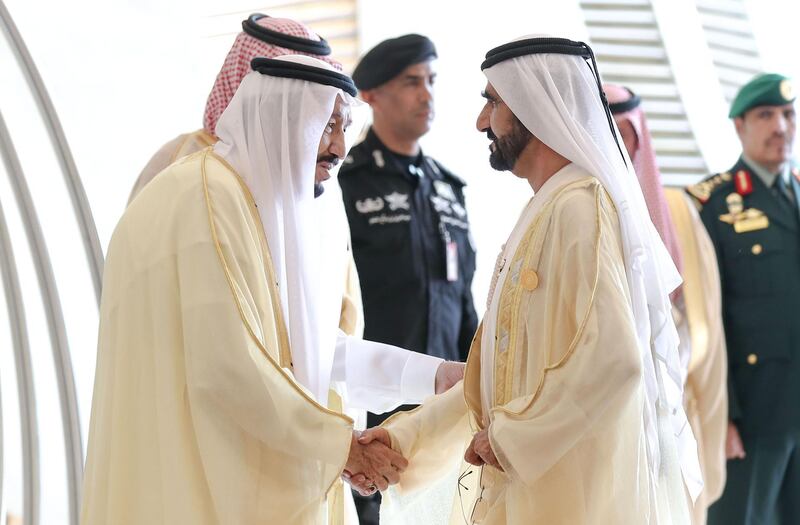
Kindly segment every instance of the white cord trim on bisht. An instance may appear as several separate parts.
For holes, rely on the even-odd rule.
[[[530,132],[550,148],[598,178],[610,195],[618,211],[622,237],[626,272],[642,361],[646,400],[644,413],[650,468],[657,481],[667,468],[671,457],[680,462],[684,481],[693,499],[700,493],[702,482],[695,442],[683,408],[683,390],[681,368],[678,352],[679,339],[671,313],[670,293],[682,282],[670,256],[650,219],[640,187],[630,161],[612,134],[596,78],[589,62],[579,56],[547,53],[518,56],[501,61],[485,69],[484,74],[503,100]]]
[[[327,406],[343,293],[349,231],[338,185],[333,177],[324,184],[325,192],[318,198],[314,199],[314,177],[320,140],[332,113],[337,97],[341,97],[353,107],[362,104],[339,88],[311,81],[265,75],[255,71],[246,76],[215,127],[219,140],[213,150],[229,162],[252,192],[266,236],[275,271],[281,304],[287,327],[295,377],[321,405]],[[309,56],[287,55],[275,59],[335,72],[329,64]],[[346,147],[352,146],[353,133],[348,133]],[[357,130],[359,126],[352,124],[350,130]]]

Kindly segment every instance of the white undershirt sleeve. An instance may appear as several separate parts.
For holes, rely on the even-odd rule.
[[[427,397],[434,394],[436,372],[443,359],[402,349],[391,345],[369,341],[349,336],[339,331],[336,346],[331,380],[346,383],[346,404],[350,407],[366,409],[374,413],[381,413],[389,411],[403,404],[419,404]]]

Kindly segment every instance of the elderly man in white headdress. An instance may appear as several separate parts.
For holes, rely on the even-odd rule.
[[[312,56],[328,63],[341,72],[341,64],[331,58],[331,49],[327,41],[302,23],[291,19],[273,17],[259,13],[253,13],[241,22],[242,31],[237,34],[211,89],[205,105],[202,128],[176,137],[165,144],[154,154],[140,174],[129,196],[129,204],[147,184],[159,173],[181,157],[194,153],[216,143],[218,139],[215,129],[220,117],[232,99],[244,77],[251,71],[250,63],[253,58],[260,57],[273,58],[291,54]]]
[[[362,437],[362,443],[377,439],[390,444],[410,461],[387,500],[386,517],[395,517],[413,493],[458,467],[451,458],[466,446],[465,460],[471,464],[458,479],[452,523],[511,524],[687,524],[689,519],[683,480],[695,495],[700,485],[694,442],[681,405],[681,380],[677,335],[670,313],[670,293],[681,282],[671,259],[652,224],[630,162],[616,139],[616,129],[604,100],[592,52],[586,44],[558,38],[526,38],[492,49],[481,66],[486,76],[485,104],[476,124],[491,140],[490,164],[497,170],[507,170],[530,183],[533,195],[498,257],[485,315],[469,355],[463,386],[427,401],[419,411],[399,415]],[[472,441],[460,439],[470,430]]]
[[[221,116],[232,99],[244,77],[251,71],[251,60],[257,57],[274,58],[284,55],[308,55],[328,63],[340,72],[342,64],[331,58],[331,49],[326,40],[298,21],[254,13],[241,22],[242,31],[237,35],[217,76],[207,100],[203,117],[203,128],[182,134],[162,146],[150,160],[140,174],[130,194],[128,205],[153,178],[178,159],[214,145],[219,139],[215,130]],[[342,302],[339,326],[346,334],[359,337],[363,335],[364,321],[360,284],[355,265],[351,257],[345,272],[346,283]],[[366,414],[360,420],[366,421]]]
[[[612,84],[604,84],[603,88],[623,142],[636,172],[651,218],[684,280],[682,286],[672,293],[673,314],[680,337],[679,351],[684,371],[684,404],[689,422],[698,444],[698,451],[704,486],[692,509],[692,524],[705,525],[708,506],[722,496],[726,475],[726,459],[725,448],[728,425],[727,372],[727,358],[722,315],[720,278],[714,247],[696,209],[685,192],[678,188],[664,189],[640,97],[627,88]]]
[[[338,329],[348,254],[346,221],[336,186],[323,194],[322,184],[346,153],[345,132],[350,124],[356,90],[350,79],[319,59],[287,55],[278,59],[257,58],[217,125],[218,143],[174,163],[146,186],[126,210],[110,241],[104,278],[97,363],[81,523],[304,524],[342,523],[344,497],[340,475],[359,474],[370,490],[385,489],[405,466],[405,459],[382,444],[358,444],[352,419],[343,413],[343,404],[380,412],[433,393],[442,360],[346,336]]]

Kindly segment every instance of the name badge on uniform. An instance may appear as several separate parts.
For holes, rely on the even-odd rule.
[[[439,227],[445,250],[445,264],[446,278],[448,282],[454,282],[458,281],[458,246],[457,242],[453,241],[448,230],[443,222],[440,222]]]
[[[458,246],[456,242],[451,240],[450,242],[447,242],[445,246],[446,250],[446,273],[447,281],[452,282],[458,281]]]

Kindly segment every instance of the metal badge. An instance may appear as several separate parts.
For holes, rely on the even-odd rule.
[[[739,193],[731,193],[726,198],[726,203],[728,207],[728,213],[719,216],[719,220],[728,224],[733,224],[735,233],[744,233],[764,229],[769,226],[769,222],[768,218],[763,211],[753,208],[744,209],[743,196]]]
[[[728,213],[719,216],[719,220],[732,225],[742,213],[744,211],[743,198],[739,193],[730,193],[726,198],[726,203],[728,207]]]
[[[746,211],[756,212],[760,215],[738,220],[734,224],[734,230],[738,233],[743,233],[769,228],[769,222],[768,217],[758,210],[750,209]]]
[[[409,173],[416,176],[420,178],[424,178],[425,175],[424,170],[414,165],[409,165],[408,168]]]
[[[795,91],[791,81],[787,79],[781,81],[779,88],[781,95],[786,102],[792,101],[795,97]]]

